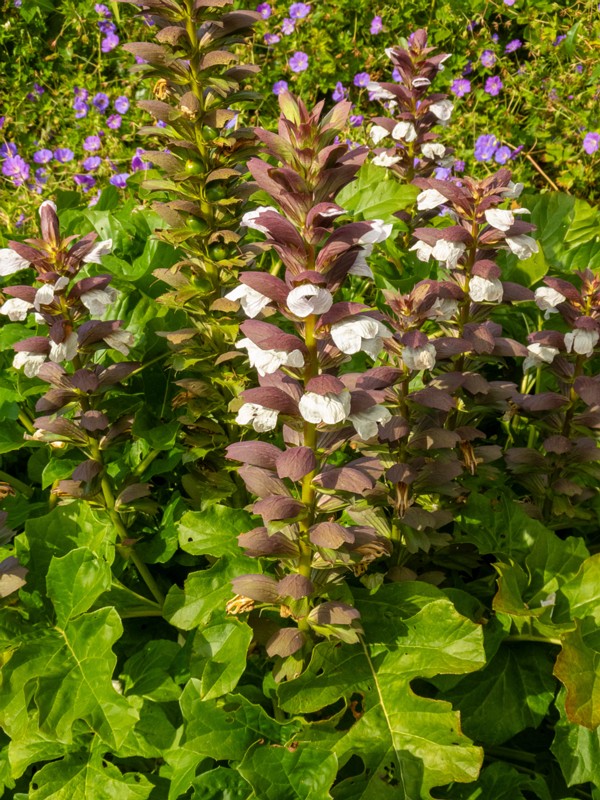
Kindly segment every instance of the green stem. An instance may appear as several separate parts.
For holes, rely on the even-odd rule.
[[[31,497],[33,493],[33,489],[18,479],[12,476],[5,472],[0,470],[0,481],[8,484],[20,492],[27,497]]]
[[[29,434],[34,434],[35,429],[30,419],[23,410],[19,410],[18,419],[21,424],[25,427]]]
[[[137,477],[141,476],[154,460],[157,458],[161,451],[159,450],[152,450],[138,465],[132,472],[132,475]]]
[[[560,638],[545,637],[531,634],[517,634],[515,635],[510,635],[503,640],[503,642],[511,643],[524,642],[535,642],[555,645],[562,646],[562,642]]]
[[[119,611],[119,616],[123,619],[137,618],[152,617],[162,617],[163,613],[161,609],[157,607],[156,609],[133,609],[129,611],[125,610],[123,611]]]

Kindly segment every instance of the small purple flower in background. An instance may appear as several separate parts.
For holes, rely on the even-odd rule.
[[[524,148],[524,145],[520,145],[512,151],[511,156],[511,160],[514,160],[520,153]]]
[[[554,101],[558,100],[558,93],[556,89],[555,88],[551,88],[548,93],[548,98],[553,101]]]
[[[295,21],[289,18],[284,18],[281,24],[281,30],[282,34],[286,35],[290,35],[294,32],[295,28]]]
[[[468,32],[472,32],[475,28],[479,26],[480,23],[476,20],[472,20],[467,24],[466,29]]]
[[[463,70],[462,75],[465,76],[471,74],[473,71],[472,60],[469,59],[466,63],[466,64]]]
[[[81,186],[84,192],[87,192],[96,185],[96,181],[91,175],[79,174],[74,174],[73,179],[77,185]]]
[[[272,11],[270,4],[266,2],[259,4],[256,8],[256,10],[264,20],[268,19],[271,15]]]
[[[506,45],[504,52],[508,54],[514,52],[520,48],[521,48],[523,43],[519,38],[512,40]]]
[[[43,148],[34,153],[33,157],[33,161],[38,164],[45,164],[52,160],[53,156],[52,150]]]
[[[278,43],[281,39],[280,35],[273,33],[266,33],[263,38],[266,45],[272,45]]]
[[[459,78],[461,79],[456,79],[451,83],[450,90],[457,98],[462,98],[471,91],[471,85],[470,81],[464,78]]]
[[[101,145],[101,140],[99,136],[93,135],[86,138],[83,143],[83,149],[89,152],[94,152],[100,149]]]
[[[499,35],[497,33],[493,33],[495,34],[492,34],[491,38],[494,43],[497,43],[499,39]]]
[[[134,56],[136,64],[144,64],[148,63],[147,60],[142,58],[141,56],[136,55]],[[97,198],[93,204],[95,205],[98,201],[99,197],[99,193]],[[92,203],[91,203],[87,205],[92,205]]]
[[[125,114],[129,110],[130,104],[128,98],[124,96],[119,96],[114,102],[114,107],[116,111],[120,114]]]
[[[370,25],[370,34],[377,35],[382,32],[383,28],[382,20],[381,16],[376,15],[373,18]]]
[[[92,207],[96,205],[98,202],[101,196],[101,190],[97,190],[99,191],[89,200],[88,207]]]
[[[515,0],[504,0],[504,4],[508,6],[513,6],[515,2]]]
[[[117,34],[110,32],[101,42],[101,49],[103,53],[107,53],[111,51],[116,48],[119,44],[120,39]]]
[[[88,105],[82,98],[76,97],[73,102],[72,106],[75,111],[75,118],[78,119],[86,117],[88,113],[89,109]]]
[[[224,128],[227,130],[231,130],[236,129],[238,119],[240,111],[236,111],[231,119],[225,124]],[[141,152],[145,152],[141,148],[137,148]],[[230,110],[232,109],[227,109]],[[144,167],[147,168],[149,167]]]
[[[101,92],[96,94],[92,100],[92,103],[98,111],[103,112],[108,108],[110,102],[108,97],[105,93]]]
[[[451,169],[444,167],[440,167],[435,169],[434,174],[436,179],[441,180],[448,180],[451,176]]]
[[[149,162],[144,162],[142,158],[145,152],[143,148],[137,148],[135,154],[132,158],[131,163],[131,168],[133,172],[150,169],[151,165]]]
[[[107,6],[103,4],[97,3],[99,4],[95,4],[94,9],[96,13],[102,16],[109,18],[111,17],[111,13]]]
[[[360,72],[362,73],[357,73],[354,77],[353,81],[354,85],[360,88],[365,88],[370,83],[371,79],[369,73],[365,72]]]
[[[13,7],[16,8],[20,8],[22,4],[22,0],[13,0]]]
[[[121,116],[117,114],[113,114],[108,117],[106,123],[108,127],[114,130],[119,129],[121,125],[122,121]]]
[[[296,73],[304,71],[308,68],[309,59],[307,54],[302,51],[296,51],[293,56],[289,59],[288,64],[292,71]]]
[[[156,127],[162,128],[166,128],[167,127],[167,123],[163,120],[158,120],[156,124]]]
[[[453,167],[455,172],[463,172],[465,168],[465,162],[462,160],[458,160],[458,159],[454,162]]]
[[[103,20],[98,22],[98,27],[101,32],[106,35],[112,33],[116,33],[116,28],[115,24],[111,21],[107,21]]]
[[[591,155],[598,151],[600,144],[600,134],[595,132],[591,132],[586,134],[583,140],[583,148],[585,152],[589,155]]]
[[[575,68],[578,73],[581,74],[583,73],[583,66],[582,64],[579,64],[575,65]]]
[[[15,222],[15,227],[20,228],[23,224],[25,220],[25,214],[21,212],[19,216]]]
[[[487,161],[492,158],[499,144],[495,136],[490,134],[485,136],[485,134],[478,137],[475,144],[474,153],[475,160],[480,161]]]
[[[511,150],[506,146],[500,146],[496,151],[494,155],[494,159],[498,164],[502,165],[506,163],[510,159],[511,155]]]
[[[349,121],[351,126],[354,127],[359,127],[363,124],[364,120],[364,116],[362,115],[350,115]]]
[[[343,100],[347,97],[348,91],[344,86],[342,82],[337,82],[334,90],[332,94],[332,99],[336,102]]]
[[[281,80],[274,83],[272,89],[273,93],[278,96],[288,90],[288,84],[286,80]]]
[[[488,78],[485,83],[485,92],[492,96],[497,96],[500,92],[503,87],[502,81],[499,76],[494,76]]]
[[[47,176],[48,172],[43,167],[39,167],[39,168],[35,170],[35,179],[39,184],[44,185],[47,181]]]
[[[0,116],[0,129],[2,129],[4,125],[5,120],[5,116]]]
[[[20,155],[8,156],[2,166],[2,174],[6,177],[11,178],[14,185],[19,186],[23,184],[29,177],[30,169],[29,165]]]
[[[18,152],[17,147],[14,143],[7,142],[0,145],[0,158],[7,158],[11,156],[16,156]]]
[[[562,35],[558,35],[552,44],[552,46],[556,47],[560,45],[566,38],[566,34],[560,34]]]
[[[73,151],[68,148],[59,148],[54,151],[54,159],[60,163],[66,163],[70,161],[75,157]]]
[[[480,61],[483,66],[487,68],[491,68],[495,65],[496,61],[496,57],[495,53],[491,50],[487,49],[482,52],[480,57]]]
[[[120,173],[113,176],[109,179],[109,183],[114,186],[118,188],[125,188],[127,180],[131,173]]]
[[[294,20],[300,19],[304,19],[310,13],[311,9],[311,5],[301,2],[291,3],[289,10],[290,17]]]
[[[87,100],[89,96],[89,92],[87,89],[75,86],[74,89],[74,93],[75,97],[79,98],[85,101]]]
[[[37,100],[37,98],[45,93],[45,89],[38,84],[39,83],[34,82],[33,88],[33,92],[27,93],[27,99],[32,101]]]
[[[97,156],[89,156],[82,162],[83,168],[87,171],[92,171],[96,169],[101,165],[102,161],[101,157]]]
[[[399,68],[395,66],[392,72],[392,79],[396,82],[402,82],[402,77]]]

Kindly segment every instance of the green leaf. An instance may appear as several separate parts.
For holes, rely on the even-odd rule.
[[[246,666],[246,654],[253,636],[252,629],[245,623],[233,617],[222,621],[215,621],[197,630],[193,641],[190,668],[191,676],[200,679],[200,691],[202,699],[207,700],[223,696],[234,689],[243,673]]]
[[[576,620],[576,630],[562,634],[562,649],[556,661],[554,673],[564,685],[566,689],[565,709],[570,722],[595,730],[600,726],[600,631],[593,618],[589,617],[583,620]]]
[[[600,727],[593,730],[570,722],[567,716],[564,703],[566,691],[562,689],[556,701],[556,705],[560,713],[560,718],[555,727],[555,736],[551,749],[559,764],[566,782],[568,786],[589,782],[596,786],[600,785]]]
[[[336,202],[348,211],[352,212],[355,217],[363,219],[382,219],[387,222],[394,222],[398,225],[398,219],[394,216],[395,212],[413,205],[420,190],[411,184],[403,184],[392,177],[387,169],[368,163],[359,170],[357,179],[347,186],[337,195]]]
[[[252,785],[256,797],[262,800],[328,800],[331,796],[329,790],[335,778],[337,770],[337,758],[332,752],[319,749],[311,745],[303,745],[288,747],[277,745],[257,743],[247,753],[239,767],[239,773]]]
[[[175,444],[177,434],[180,428],[180,423],[176,420],[166,423],[164,423],[155,418],[148,409],[143,407],[136,415],[132,430],[135,437],[142,439],[154,450],[170,450]]]
[[[53,484],[56,480],[60,480],[70,478],[76,467],[81,463],[81,459],[77,460],[67,459],[51,459],[46,465],[42,472],[42,488],[44,489]]]
[[[181,690],[174,680],[174,663],[181,653],[181,647],[173,641],[157,639],[146,643],[142,649],[126,661],[121,674],[125,682],[124,689],[126,695],[137,695],[151,699],[158,702],[178,701],[181,694]]]
[[[204,773],[194,780],[192,785],[194,790],[191,800],[250,800],[256,798],[251,787],[241,776],[237,771],[223,767],[217,768]]]
[[[595,554],[587,559],[582,563],[578,572],[567,582],[561,586],[559,592],[568,602],[570,616],[581,619],[587,616],[593,617],[598,625],[600,622],[600,554]]]
[[[527,800],[533,795],[541,800],[552,800],[552,797],[543,778],[538,775],[534,777],[524,774],[508,764],[500,762],[492,764],[483,770],[476,784],[477,785],[454,787],[448,796],[448,800]],[[526,796],[523,792],[527,792]]]
[[[187,512],[182,518],[179,524],[179,541],[182,549],[194,555],[200,555],[209,554],[213,556],[239,556],[242,552],[237,542],[237,534],[246,532],[254,526],[252,516],[246,511],[216,504],[208,507],[205,511]]]
[[[69,620],[87,611],[101,594],[109,589],[111,584],[111,570],[108,564],[87,548],[78,548],[61,557],[52,556],[46,580],[47,591],[56,611],[56,622],[59,627],[64,627]]]
[[[8,453],[26,446],[27,448],[28,444],[24,439],[24,429],[20,427],[20,425],[12,423],[13,424],[5,424],[0,427],[0,454]]]

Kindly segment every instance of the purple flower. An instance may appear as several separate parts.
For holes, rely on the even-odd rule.
[[[509,147],[505,146],[500,146],[496,151],[494,155],[494,159],[498,164],[502,165],[506,163],[510,159],[511,155],[511,151]]]
[[[96,169],[101,165],[102,161],[101,157],[97,156],[89,156],[82,162],[83,168],[87,171],[92,171]]]
[[[21,212],[19,216],[15,222],[15,227],[20,228],[23,224],[25,220],[25,214]]]
[[[396,82],[402,82],[402,77],[399,68],[395,66],[392,72],[392,79]]]
[[[552,46],[556,47],[562,43],[566,38],[566,34],[560,34],[562,35],[558,35],[552,44]]]
[[[45,164],[52,160],[53,156],[52,150],[43,148],[35,152],[33,156],[33,161],[38,164]]]
[[[74,89],[74,94],[76,98],[79,98],[84,101],[88,101],[87,100],[89,96],[89,91],[86,89],[75,86]]]
[[[281,31],[285,36],[290,35],[294,32],[295,28],[295,21],[289,18],[284,18],[281,24]]]
[[[96,180],[91,175],[79,174],[74,174],[73,179],[77,185],[81,186],[84,192],[87,192],[96,185]]]
[[[483,135],[479,136],[475,143],[474,154],[475,160],[480,161],[487,161],[492,158],[498,146],[498,142],[495,136],[490,134],[488,135]]]
[[[95,4],[94,9],[96,13],[107,18],[111,17],[111,13],[107,6],[103,4],[97,3],[99,4]]]
[[[512,40],[506,45],[505,49],[505,53],[511,53],[517,51],[522,45],[523,43],[519,38]]]
[[[496,61],[496,54],[491,50],[487,49],[482,52],[480,57],[480,61],[483,66],[487,68],[491,68],[495,65]]]
[[[520,145],[512,151],[511,156],[511,160],[514,160],[520,153],[524,148],[525,147],[524,145]]]
[[[274,94],[278,96],[288,90],[288,85],[287,81],[283,80],[279,80],[273,84],[272,90]]]
[[[435,178],[439,180],[448,180],[451,176],[451,169],[444,167],[439,167],[435,169]]]
[[[347,97],[348,91],[341,82],[337,82],[334,90],[332,94],[332,99],[336,102],[343,100]]]
[[[92,104],[96,107],[97,110],[101,112],[105,111],[108,107],[110,102],[108,97],[105,93],[101,92],[96,94],[92,100]]]
[[[350,115],[349,121],[351,126],[354,127],[360,127],[363,123],[364,119],[364,115]]]
[[[167,123],[163,120],[158,120],[156,124],[156,127],[162,128],[166,128],[167,127]]]
[[[117,114],[113,114],[108,117],[106,121],[107,126],[112,129],[115,130],[120,128],[122,121],[121,116]]]
[[[75,111],[75,118],[77,119],[86,117],[88,113],[89,109],[88,104],[82,99],[77,96],[73,102],[72,106]]]
[[[361,88],[365,88],[370,83],[371,79],[369,73],[365,72],[360,72],[362,73],[357,73],[354,77],[353,81],[354,85]]]
[[[292,3],[289,9],[290,18],[294,20],[300,19],[304,19],[309,14],[311,10],[311,6],[305,3],[301,2]]]
[[[462,98],[471,91],[471,85],[470,81],[464,78],[460,78],[453,81],[450,87],[450,91],[458,98]]]
[[[101,32],[105,35],[112,33],[116,33],[116,28],[115,24],[111,21],[103,21],[98,22],[98,27]]]
[[[476,20],[472,20],[467,24],[466,29],[468,32],[472,32],[475,28],[479,26],[480,22]]]
[[[383,28],[382,20],[381,16],[374,16],[371,22],[370,27],[370,32],[372,35],[376,35],[382,32]]]
[[[508,6],[510,6],[514,5],[515,1],[516,0],[504,0],[504,4]]]
[[[454,162],[453,167],[455,172],[463,172],[465,168],[465,162],[462,160],[458,160],[458,159]]]
[[[137,148],[135,154],[132,158],[131,163],[131,168],[133,172],[149,169],[151,164],[143,161],[142,156],[145,152],[143,148]]]
[[[124,96],[119,96],[114,102],[114,107],[116,111],[120,114],[125,114],[129,110],[130,104],[128,98]]]
[[[68,148],[59,148],[54,151],[54,159],[60,163],[66,163],[70,161],[75,157],[73,151]]]
[[[126,188],[126,182],[130,175],[130,173],[120,173],[113,176],[109,179],[109,183],[119,188]]]
[[[100,149],[101,145],[101,140],[99,136],[93,135],[86,138],[83,143],[83,150],[90,152],[94,152]]]
[[[488,78],[485,83],[485,92],[492,96],[497,96],[500,92],[503,87],[502,81],[499,76],[494,76]]]
[[[462,73],[463,77],[468,75],[472,73],[473,71],[472,62],[473,64],[472,60],[469,59],[466,63]]]
[[[575,65],[575,68],[578,73],[581,74],[583,73],[583,66],[582,64],[579,64]]]
[[[497,33],[493,33],[495,34],[492,34],[491,38],[494,43],[497,43],[499,39],[499,35]]]
[[[23,184],[29,177],[30,169],[29,165],[20,155],[8,156],[2,166],[2,174],[6,177],[11,178],[14,185],[19,186]]]
[[[5,116],[0,116],[0,129],[2,129],[4,125],[5,120]]]
[[[0,145],[0,158],[7,158],[11,156],[16,156],[18,151],[15,143],[7,142]]]
[[[301,51],[296,51],[293,56],[289,59],[288,64],[290,68],[293,72],[297,73],[305,71],[308,67],[309,60],[308,56],[305,52]]]
[[[110,33],[101,41],[101,50],[103,53],[107,53],[111,51],[118,46],[120,40],[118,36],[114,33]]]
[[[35,170],[35,177],[40,184],[44,184],[48,181],[46,177],[48,173],[43,167],[39,167],[39,168]]]
[[[583,148],[585,152],[589,155],[591,155],[598,151],[600,144],[600,134],[594,132],[590,132],[585,135],[583,142]]]
[[[277,44],[281,39],[280,35],[273,33],[265,33],[263,39],[264,37],[265,44],[270,45]]]
[[[264,20],[268,19],[272,15],[272,10],[270,4],[266,2],[259,4],[256,8],[256,10]]]

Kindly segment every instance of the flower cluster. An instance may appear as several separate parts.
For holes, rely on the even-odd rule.
[[[97,23],[99,30],[103,37],[101,41],[101,51],[106,54],[117,47],[120,42],[115,23],[112,20],[112,14],[109,8],[104,4],[96,3],[94,9],[100,17]]]

